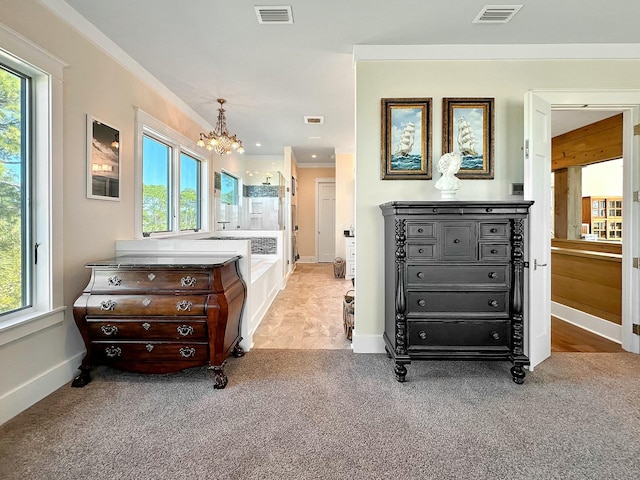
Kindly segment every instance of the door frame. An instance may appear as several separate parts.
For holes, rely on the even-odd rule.
[[[592,109],[613,109],[621,111],[623,116],[623,232],[626,232],[622,248],[622,348],[633,353],[640,353],[640,336],[633,334],[633,324],[640,324],[640,272],[638,268],[633,268],[633,259],[640,256],[640,202],[633,200],[634,192],[640,191],[640,183],[637,177],[640,175],[640,135],[634,135],[634,125],[640,124],[640,89],[597,89],[593,90],[577,89],[533,89],[529,91],[548,102],[552,109],[581,108],[586,105]],[[529,178],[525,169],[525,184]],[[537,225],[531,225],[531,230],[535,229]]]
[[[315,228],[314,232],[315,240],[315,256],[316,262],[319,262],[319,241],[318,235],[320,222],[319,207],[319,200],[320,184],[331,184],[336,185],[336,181],[335,177],[319,177],[315,179]],[[335,212],[334,215],[334,229],[333,233],[335,237]],[[335,252],[335,238],[334,239],[334,254]]]

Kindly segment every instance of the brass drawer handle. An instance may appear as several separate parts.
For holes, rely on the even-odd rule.
[[[185,358],[194,357],[196,352],[195,348],[191,347],[181,347],[179,351],[180,355]]]
[[[102,301],[100,304],[100,309],[104,311],[114,311],[117,304],[115,301],[111,300],[105,300],[107,301]]]
[[[145,347],[148,352],[150,352],[154,349],[154,345],[152,344],[147,344],[146,347]]]
[[[194,331],[193,327],[190,325],[183,325],[178,327],[177,328],[177,332],[181,335],[183,336],[192,335]]]
[[[184,287],[193,287],[196,285],[196,281],[197,281],[195,277],[187,276],[182,278],[181,279],[181,286]]]
[[[488,303],[489,306],[496,308],[499,306],[499,302],[496,300],[490,300]]]
[[[193,304],[191,301],[182,300],[182,301],[176,303],[176,307],[178,312],[183,311],[191,311],[191,308]]]
[[[488,277],[492,279],[498,278],[497,277],[497,273],[495,272],[489,272]]]
[[[108,277],[108,285],[111,286],[120,286],[122,281],[122,279],[116,275],[117,276]]]
[[[422,299],[418,301],[418,305],[422,307],[425,307],[426,305],[426,301],[423,299]]]
[[[142,324],[142,327],[146,330],[148,331],[152,325],[147,322],[146,322]]]
[[[105,325],[101,327],[101,330],[103,334],[108,336],[117,334],[118,330],[117,326],[109,325]]]
[[[421,330],[418,334],[419,337],[423,340],[425,340],[427,337],[427,335],[425,331]]]
[[[122,350],[121,352],[121,348],[113,346],[111,346],[105,348],[105,353],[107,357],[112,358],[121,356]]]
[[[417,275],[418,278],[423,279],[425,276],[423,272],[418,272]]]

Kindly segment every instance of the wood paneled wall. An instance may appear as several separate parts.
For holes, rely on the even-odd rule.
[[[617,324],[621,324],[621,298],[622,294],[621,255],[617,254],[583,250],[577,249],[577,244],[570,248],[552,247],[551,258],[551,284],[552,300],[557,302]],[[588,248],[588,242],[579,242],[585,244],[584,248]]]
[[[622,157],[623,121],[623,113],[552,138],[552,171],[573,166],[586,165],[616,159]]]

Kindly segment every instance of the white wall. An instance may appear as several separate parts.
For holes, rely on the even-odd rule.
[[[434,163],[442,154],[442,97],[495,97],[495,180],[465,180],[456,197],[461,200],[502,199],[509,197],[510,183],[523,181],[523,96],[529,89],[596,88],[635,88],[640,74],[640,60],[610,60],[450,61],[358,61],[356,65],[356,267],[357,273],[356,296],[364,301],[358,301],[353,339],[354,351],[383,351],[384,308],[383,223],[378,204],[395,200],[438,199],[440,193],[433,187],[439,175],[435,169],[434,179],[429,181],[379,180],[381,98],[433,97],[432,145]]]
[[[582,168],[582,196],[623,196],[623,159],[618,159],[590,165]]]
[[[345,238],[343,232],[351,227],[355,227],[355,155],[351,154],[336,154],[336,161],[335,173],[336,183],[336,210],[335,214],[336,222],[336,257],[340,257],[346,260]]]

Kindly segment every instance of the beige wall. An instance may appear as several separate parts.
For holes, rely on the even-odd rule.
[[[298,182],[296,195],[298,198],[298,250],[302,260],[315,261],[316,253],[315,198],[315,182],[317,178],[335,178],[335,168],[302,168],[298,167]]]
[[[336,154],[336,167],[335,171],[336,179],[336,256],[346,259],[346,251],[343,231],[355,226],[355,155],[351,154]]]
[[[495,180],[465,180],[456,198],[461,199],[503,199],[509,196],[511,182],[523,182],[523,134],[524,94],[530,89],[637,88],[637,80],[640,76],[640,61],[634,60],[539,60],[533,61],[457,61],[357,62],[356,69],[356,215],[357,220],[356,243],[357,297],[365,300],[358,303],[353,344],[355,351],[382,350],[383,314],[384,310],[383,225],[379,204],[395,200],[438,199],[440,193],[433,187],[439,175],[435,169],[434,179],[429,181],[381,181],[379,175],[380,141],[380,98],[433,97],[432,145],[434,162],[441,156],[442,128],[442,97],[495,97]]]

